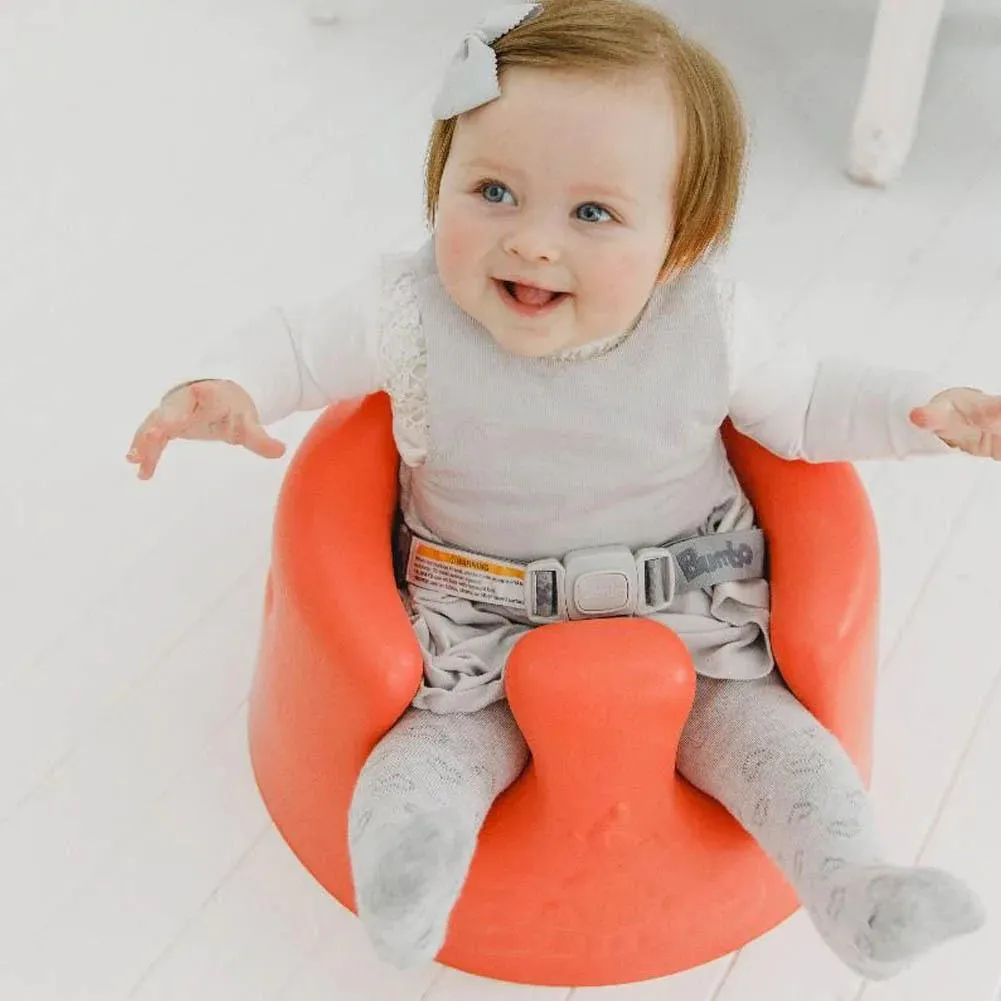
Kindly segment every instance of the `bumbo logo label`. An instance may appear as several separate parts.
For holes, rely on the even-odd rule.
[[[694,547],[687,548],[678,555],[677,562],[689,583],[724,566],[729,566],[736,570],[751,565],[754,557],[753,549],[745,543],[735,547],[732,541],[723,548],[700,555]]]

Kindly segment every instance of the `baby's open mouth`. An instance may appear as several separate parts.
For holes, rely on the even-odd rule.
[[[502,289],[508,302],[521,307],[521,311],[535,313],[557,304],[567,297],[568,293],[552,290],[508,280],[496,280],[496,284]]]

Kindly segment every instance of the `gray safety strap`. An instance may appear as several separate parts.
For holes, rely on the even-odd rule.
[[[672,555],[680,573],[677,577],[676,588],[680,591],[709,588],[727,582],[761,578],[765,575],[766,549],[764,533],[759,529],[743,530],[691,538],[665,547]]]
[[[745,530],[694,537],[660,548],[641,550],[637,555],[641,576],[640,585],[646,612],[665,608],[677,594],[700,589],[707,589],[726,582],[760,578],[764,576],[766,561],[766,546],[763,532],[758,529]]]
[[[713,587],[721,583],[764,578],[766,566],[766,545],[764,533],[758,528],[693,537],[662,547],[642,550],[636,554],[639,563],[642,604],[641,612],[659,610],[671,602],[676,594]],[[492,558],[460,550],[448,550],[458,565],[446,573],[438,572],[433,585],[447,592],[454,591],[455,596],[488,601],[498,601],[498,593],[490,591],[476,592],[478,587],[497,587],[494,583],[482,584],[488,577],[487,566],[503,573],[503,566],[518,566],[496,561]],[[542,618],[561,618],[563,601],[562,565],[558,559],[538,561],[552,568],[534,569],[525,583],[528,592],[500,603],[518,606],[526,600],[532,612]],[[398,554],[405,560],[415,541],[421,541],[402,522],[399,527]],[[401,576],[413,583],[427,583],[411,577],[403,566]],[[471,583],[471,574],[478,574],[481,584]]]

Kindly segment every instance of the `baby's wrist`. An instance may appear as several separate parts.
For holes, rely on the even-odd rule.
[[[171,396],[183,389],[202,381],[210,381],[197,379],[195,380],[190,380],[176,384],[166,391],[161,398],[161,404],[165,403]]]
[[[250,397],[246,390],[238,383],[232,380],[211,378],[204,378],[185,381],[171,387],[162,397],[161,403],[166,401],[173,394],[191,386],[206,383],[224,383],[235,387],[250,399]]]

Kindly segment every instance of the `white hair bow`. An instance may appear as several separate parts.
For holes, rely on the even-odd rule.
[[[432,108],[434,119],[444,120],[471,110],[498,98],[501,94],[497,70],[497,59],[492,44],[542,9],[540,3],[505,5],[488,12],[474,31],[467,35],[448,69]]]

